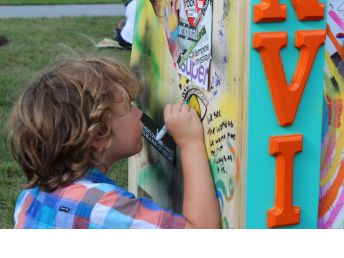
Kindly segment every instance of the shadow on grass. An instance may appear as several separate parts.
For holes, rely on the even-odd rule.
[[[8,39],[2,36],[0,36],[0,47],[5,46],[9,43]]]

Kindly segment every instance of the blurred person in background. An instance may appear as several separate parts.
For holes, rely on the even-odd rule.
[[[133,34],[134,25],[136,8],[136,0],[123,0],[124,4],[126,7],[126,13],[125,15],[127,19],[125,20],[121,20],[116,29],[115,27],[114,34],[114,40],[118,41],[119,44],[123,47],[130,47],[132,46]]]

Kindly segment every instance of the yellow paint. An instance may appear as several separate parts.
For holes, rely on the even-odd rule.
[[[181,82],[181,83],[184,88],[187,80],[187,78],[186,77],[182,77]]]
[[[342,94],[344,91],[344,83],[338,69],[334,65],[331,59],[328,51],[326,49],[325,54],[325,59],[327,63],[330,75],[330,78],[335,77]],[[330,125],[329,140],[337,131],[339,134],[337,137],[337,141],[335,151],[333,157],[338,157],[337,161],[339,164],[344,144],[344,138],[340,128],[336,129],[336,124],[332,125]],[[329,168],[328,172],[324,178],[320,180],[320,187],[326,184],[331,182],[332,179],[335,175],[338,167],[336,163],[335,166],[336,160],[332,160],[331,163],[332,164]],[[338,99],[337,94],[331,88],[327,87],[327,94],[334,99]],[[335,117],[338,117],[338,110],[332,109],[332,121],[335,121]],[[340,116],[340,121],[343,128],[343,116]]]
[[[200,115],[201,117],[200,107],[196,96],[192,95],[194,96],[191,96],[189,104],[189,106],[195,109],[199,117]]]
[[[340,93],[341,91],[343,94],[344,87],[344,83],[342,79],[341,75],[338,68],[336,68],[330,56],[328,51],[326,49],[325,54],[325,58],[330,74],[330,78],[335,77],[340,89]],[[331,89],[327,89],[327,93],[330,98],[333,99],[337,99],[343,97],[336,93]]]
[[[209,102],[207,106],[207,117],[203,120],[205,135],[205,143],[209,161],[213,163],[212,172],[215,182],[219,180],[224,182],[227,193],[232,192],[230,201],[226,199],[221,209],[222,219],[221,223],[223,227],[238,227],[240,215],[241,185],[238,181],[240,168],[241,151],[242,145],[241,141],[242,123],[243,118],[242,109],[244,105],[242,94],[238,89],[242,88],[243,78],[242,68],[244,60],[242,53],[238,51],[244,43],[245,39],[239,16],[239,1],[233,0],[226,0],[231,7],[224,16],[222,4],[213,4],[217,7],[213,11],[214,15],[213,36],[218,32],[220,18],[225,17],[221,28],[225,33],[224,42],[215,40],[216,44],[212,46],[220,50],[227,58],[231,57],[231,61],[226,64],[227,68],[217,68],[214,64],[209,73],[210,84],[215,70],[220,77],[221,83],[216,96],[215,91],[204,91]],[[180,83],[185,88],[179,89],[179,82],[168,46],[163,19],[158,19],[164,16],[164,11],[171,13],[171,0],[159,0],[157,5],[158,23],[148,0],[144,0],[146,10],[142,13],[137,27],[138,39],[144,39],[151,51],[149,56],[154,60],[149,67],[144,67],[147,72],[147,81],[151,88],[151,99],[163,102],[167,100],[171,103],[179,101],[186,86],[187,78],[182,77]],[[160,185],[160,181],[150,178],[152,172],[139,170],[141,164],[137,164],[138,171],[136,180],[141,179],[140,184],[147,192],[156,194],[164,188],[165,182]],[[206,131],[210,128],[217,128],[224,121],[232,121],[235,128],[227,128],[210,136]],[[199,115],[204,111],[198,101],[196,96],[190,96],[189,105],[195,109]],[[214,160],[222,155],[232,155],[233,162],[221,164],[214,164]],[[229,139],[230,145],[226,140],[219,144],[215,143],[217,138],[228,133],[236,134],[236,140]],[[177,15],[171,16],[166,15],[169,29],[174,30],[178,24]],[[144,45],[141,41],[133,45],[133,57],[138,56],[142,53],[134,49]],[[213,122],[207,123],[208,116],[220,110],[222,116],[218,118],[213,117]],[[212,156],[211,151],[217,150],[214,146],[219,147],[223,145],[223,149],[219,152],[219,156]],[[156,102],[152,100],[146,109],[150,111],[156,109]],[[217,172],[218,167],[226,168],[226,174]],[[164,84],[169,84],[174,87],[160,87]],[[145,152],[141,155],[145,158],[149,155]],[[232,178],[233,185],[227,183]],[[134,60],[140,61],[139,57]],[[209,145],[212,140],[212,147]]]
[[[178,25],[178,17],[173,13],[172,12],[171,16],[168,17],[168,24],[171,31],[175,31]]]
[[[156,8],[157,14],[161,17],[163,17],[164,13],[164,10],[166,6],[170,6],[170,4],[169,3],[173,0],[161,0],[157,3],[159,4],[156,4]]]

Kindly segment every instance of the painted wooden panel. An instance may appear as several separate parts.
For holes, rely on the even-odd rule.
[[[319,194],[318,228],[344,228],[344,212],[343,208],[344,202],[344,191],[343,187],[344,173],[344,166],[342,162],[344,157],[343,151],[344,149],[344,141],[343,112],[342,114],[344,87],[344,67],[343,63],[344,57],[344,1],[328,0],[327,9],[327,37],[325,55],[324,77],[323,90],[324,88],[323,101],[323,118],[322,131],[320,183]]]
[[[246,203],[246,228],[267,228],[267,221],[268,211],[275,206],[275,193],[278,200],[276,172],[276,157],[269,154],[269,137],[274,136],[283,136],[297,134],[303,134],[303,141],[302,152],[295,154],[293,170],[293,206],[300,207],[300,224],[292,225],[287,228],[317,228],[318,195],[320,164],[320,142],[322,118],[322,90],[324,55],[324,46],[320,47],[317,53],[294,120],[292,124],[279,125],[272,98],[269,88],[266,72],[263,65],[262,58],[259,51],[253,48],[253,33],[279,32],[287,34],[287,46],[280,50],[281,57],[286,79],[289,84],[292,80],[295,70],[301,68],[297,65],[301,50],[295,47],[297,40],[297,31],[322,30],[326,28],[325,20],[302,21],[298,19],[290,0],[280,0],[279,4],[285,4],[287,8],[287,20],[282,22],[264,22],[256,23],[251,19],[250,39],[249,85],[248,90],[249,97],[248,124],[247,182]],[[261,0],[250,0],[252,10],[255,4],[260,4]]]
[[[136,24],[134,32],[134,36],[131,67],[136,71],[141,82],[144,86],[144,91],[134,104],[161,126],[163,126],[163,112],[165,104],[186,101],[200,110],[204,131],[206,148],[217,192],[221,210],[223,228],[236,228],[245,227],[244,205],[245,201],[242,195],[245,191],[245,168],[246,162],[242,160],[243,153],[246,149],[245,128],[244,103],[244,65],[245,34],[244,21],[245,1],[226,0],[212,1],[213,18],[212,39],[212,57],[209,74],[209,90],[200,88],[192,82],[178,75],[176,71],[167,38],[171,35],[165,30],[166,11],[176,6],[180,0],[159,0],[152,6],[149,0],[139,0],[137,4]],[[138,195],[140,187],[158,203],[164,207],[178,213],[182,213],[183,182],[180,156],[180,152],[177,147],[176,163],[172,165],[144,140],[144,147],[140,154],[129,159],[129,190]],[[176,28],[171,23],[169,28]],[[176,22],[173,18],[168,20],[172,22]]]
[[[163,126],[163,111],[165,104],[186,101],[198,110],[204,127],[205,143],[221,210],[222,228],[263,228],[281,226],[280,222],[268,224],[268,211],[282,205],[277,202],[279,190],[276,175],[276,168],[278,152],[269,151],[269,143],[275,139],[284,139],[291,135],[302,135],[299,148],[293,154],[293,160],[292,177],[287,177],[293,188],[283,189],[288,192],[292,191],[292,210],[300,208],[298,218],[288,228],[314,228],[319,227],[318,212],[320,161],[326,171],[321,174],[324,186],[319,189],[323,192],[319,212],[322,204],[340,203],[332,199],[337,197],[337,192],[328,192],[326,187],[333,181],[340,192],[341,184],[337,184],[342,178],[339,170],[333,169],[328,173],[329,164],[322,161],[328,157],[335,161],[334,155],[342,152],[340,141],[341,126],[335,128],[331,127],[341,117],[341,98],[336,91],[340,84],[333,86],[332,76],[342,79],[340,72],[343,52],[331,57],[339,47],[338,38],[326,60],[331,61],[336,68],[337,74],[331,73],[331,68],[325,69],[329,79],[325,80],[325,95],[322,88],[325,48],[322,44],[325,37],[326,22],[323,18],[322,7],[315,14],[311,12],[306,15],[309,19],[302,18],[299,9],[298,16],[294,9],[293,1],[287,0],[278,1],[287,8],[287,20],[277,22],[271,19],[254,22],[254,6],[262,2],[258,0],[224,0],[212,1],[213,25],[211,34],[212,44],[208,90],[200,88],[192,82],[179,75],[176,70],[176,63],[181,51],[178,47],[176,19],[173,15],[178,15],[178,5],[182,0],[157,0],[153,6],[149,0],[139,0],[137,6],[137,10],[131,66],[144,86],[144,91],[134,104],[161,126]],[[183,195],[183,180],[179,149],[177,148],[176,163],[172,165],[144,139],[144,146],[141,153],[129,159],[129,190],[135,194],[141,196],[147,193],[159,204],[178,213],[182,213]],[[279,65],[283,67],[286,87],[292,88],[300,82],[306,82],[298,104],[293,107],[296,111],[287,122],[278,124],[278,110],[274,106],[266,70],[263,64],[261,46],[253,44],[254,34],[271,32],[283,36],[286,42],[281,45]],[[302,65],[303,59],[308,58],[307,44],[301,38],[306,38],[316,30],[319,37],[318,46],[313,49],[314,60],[307,61],[308,67]],[[301,78],[305,72],[297,73],[301,69],[310,70],[308,78]],[[326,222],[333,214],[324,207]],[[331,8],[325,4],[325,15]],[[307,54],[302,54],[299,66],[300,49]],[[327,115],[322,118],[323,106],[325,115],[328,107]],[[321,7],[326,0],[319,1]],[[333,147],[334,140],[339,148]],[[337,19],[339,24],[344,24]]]

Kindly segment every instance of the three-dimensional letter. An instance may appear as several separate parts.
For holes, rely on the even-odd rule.
[[[286,78],[280,54],[280,49],[287,47],[287,32],[273,32],[253,33],[253,47],[260,52],[270,91],[278,122],[282,126],[291,126],[295,118],[302,95],[307,82],[315,59],[319,49],[323,45],[326,38],[326,30],[308,30],[306,31],[296,31],[295,40],[295,46],[301,50],[297,66],[290,84],[288,84]]]
[[[294,155],[297,153],[302,151],[303,134],[296,134],[295,135],[271,136],[270,138],[269,155],[276,155],[276,173],[275,196],[275,207],[267,211],[267,227],[269,228],[293,225],[300,223],[300,207],[293,206],[293,175]]]
[[[280,5],[279,0],[262,0],[260,4],[258,4],[254,5],[254,14],[253,18],[254,22],[271,22],[282,21],[286,21],[287,17],[287,5],[285,4],[281,4]]]
[[[320,20],[324,19],[325,9],[325,4],[323,3],[319,3],[319,0],[291,0],[292,3],[298,19],[301,21],[314,20]]]
[[[287,21],[287,4],[280,4],[278,0],[261,0],[261,3],[254,5],[254,9],[253,22],[266,22]],[[297,17],[300,21],[315,20],[320,20],[324,19],[325,9],[325,3],[319,3],[319,0],[291,0]]]

